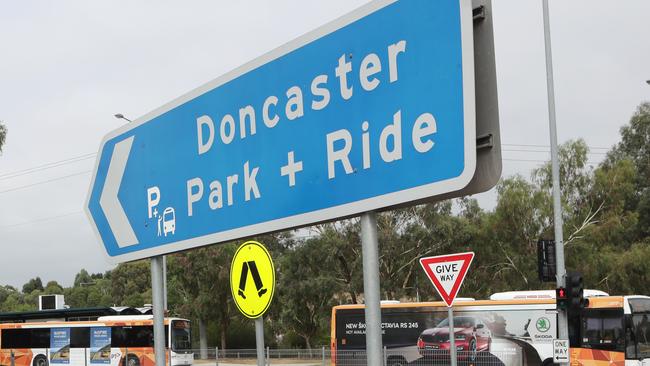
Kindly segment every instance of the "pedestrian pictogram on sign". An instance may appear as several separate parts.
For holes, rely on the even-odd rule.
[[[248,275],[250,271],[254,281],[256,288],[258,292],[258,297],[262,297],[268,290],[264,288],[255,261],[250,261],[242,263],[241,274],[238,291],[238,295],[244,299],[246,299],[245,292]]]
[[[232,296],[238,308],[246,317],[254,319],[260,317],[265,313],[269,306],[273,297],[275,282],[274,266],[270,254],[262,244],[254,241],[248,241],[240,246],[235,254],[231,265],[230,276],[230,281]]]
[[[459,291],[474,256],[473,252],[421,258],[420,262],[425,272],[440,295],[448,306],[451,307],[455,298]]]

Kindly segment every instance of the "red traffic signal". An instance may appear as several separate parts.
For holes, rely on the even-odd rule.
[[[560,309],[567,309],[569,304],[568,305],[567,289],[563,287],[559,287],[561,288],[556,288],[556,300],[557,308]]]

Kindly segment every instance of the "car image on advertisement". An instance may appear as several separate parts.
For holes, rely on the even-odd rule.
[[[454,326],[455,344],[459,358],[468,358],[474,361],[478,352],[486,351],[490,351],[492,336],[491,332],[482,320],[478,318],[469,316],[454,317]],[[430,328],[423,331],[417,341],[418,350],[422,356],[430,356],[438,354],[449,354],[450,347],[449,336],[449,326],[448,319],[445,319],[434,328]]]

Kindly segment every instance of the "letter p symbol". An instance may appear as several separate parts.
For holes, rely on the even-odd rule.
[[[153,217],[152,210],[155,206],[157,206],[160,200],[160,192],[159,187],[155,186],[147,189],[148,211],[148,217],[151,218]]]

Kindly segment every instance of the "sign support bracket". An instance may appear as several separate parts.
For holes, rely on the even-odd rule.
[[[381,315],[380,296],[379,263],[376,212],[367,212],[361,215],[361,233],[363,268],[364,298],[365,306],[366,338],[366,345],[367,365],[372,366],[383,365],[382,350]]]

